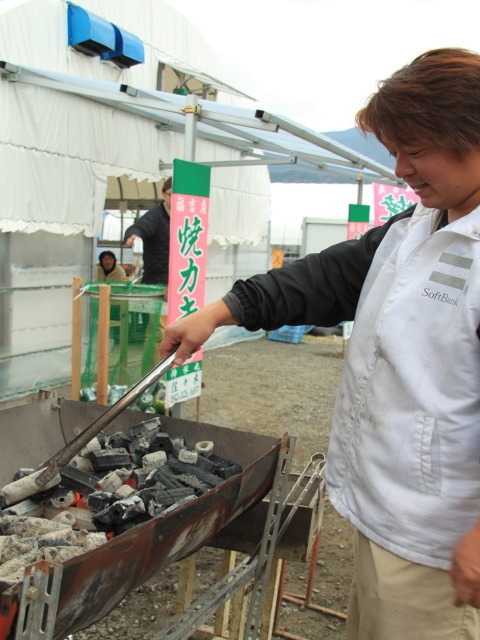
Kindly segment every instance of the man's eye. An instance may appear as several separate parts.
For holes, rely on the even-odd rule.
[[[415,157],[420,154],[422,150],[417,150],[415,151],[406,152],[409,157]]]
[[[397,156],[397,152],[391,151],[390,150],[389,155],[392,157],[396,158]]]

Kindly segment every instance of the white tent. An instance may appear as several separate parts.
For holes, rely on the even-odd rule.
[[[0,178],[1,230],[31,232],[43,230],[64,235],[82,233],[89,237],[97,237],[107,194],[108,179],[121,177],[123,181],[157,183],[170,174],[169,170],[159,170],[159,160],[184,156],[184,135],[175,132],[163,131],[151,121],[115,107],[82,98],[80,89],[71,93],[54,91],[26,82],[27,68],[42,69],[37,75],[66,74],[83,83],[114,85],[131,84],[155,90],[159,64],[188,65],[193,75],[198,68],[198,77],[205,77],[200,70],[212,70],[212,77],[222,72],[208,48],[182,17],[159,0],[140,0],[134,3],[123,0],[89,0],[81,3],[84,8],[135,33],[145,44],[145,63],[121,70],[111,62],[88,56],[68,46],[67,22],[68,4],[62,0],[32,0],[23,2],[0,4],[0,58],[19,68],[18,77],[8,72],[0,86],[3,116],[0,125],[0,163],[9,170],[3,171]],[[239,168],[229,172],[216,172],[212,181],[212,206],[215,211],[215,200],[228,198],[232,214],[226,218],[218,232],[222,240],[229,237],[249,243],[258,241],[269,217],[269,182],[267,172],[249,168]],[[211,142],[201,142],[197,152],[212,158],[230,160],[241,157],[239,152]],[[224,88],[223,99],[232,101],[231,88],[217,81],[215,86]],[[212,237],[216,236],[214,211],[212,217]],[[250,221],[245,223],[247,213]]]
[[[265,162],[302,162],[323,170],[350,175],[353,183],[380,181],[399,183],[391,171],[332,141],[282,117],[255,109],[245,95],[228,84],[228,75],[188,22],[160,0],[82,0],[80,9],[133,35],[142,44],[145,62],[125,67],[69,46],[68,16],[72,5],[64,0],[1,0],[0,5],[0,164],[0,314],[4,321],[0,333],[0,393],[21,393],[26,384],[25,367],[36,377],[35,385],[45,386],[68,372],[71,325],[70,288],[73,276],[91,278],[95,243],[101,229],[103,211],[120,205],[147,208],[159,198],[161,181],[169,174],[173,157],[185,158],[195,145],[195,160],[216,167],[212,174],[209,237],[209,271],[207,275],[207,301],[228,289],[234,277],[245,277],[269,266],[270,185]],[[176,77],[183,88],[190,78],[199,91],[194,114],[186,107],[192,103],[191,96],[176,95],[162,85],[168,72]],[[43,359],[46,352],[62,356],[50,365],[56,376],[49,376]],[[26,362],[17,375],[20,384],[10,382],[19,360]],[[219,103],[206,99],[217,96]]]
[[[216,93],[224,103],[245,101],[245,95],[216,78],[228,76],[209,48],[184,18],[160,0],[81,0],[81,7],[107,23],[128,31],[142,42],[145,62],[124,68],[97,55],[89,56],[69,46],[68,16],[70,4],[62,0],[1,0],[0,5],[0,59],[5,61],[0,86],[0,163],[0,339],[0,398],[13,397],[41,387],[49,387],[69,378],[71,331],[71,284],[75,275],[89,280],[94,272],[96,238],[99,234],[107,199],[122,200],[152,187],[152,200],[158,200],[162,180],[172,172],[159,167],[160,159],[184,158],[184,133],[164,130],[148,118],[84,97],[79,91],[56,91],[24,80],[58,74],[73,77],[78,84],[101,82],[109,86],[136,85],[150,91],[162,86],[161,73],[171,72],[183,85],[186,78],[193,78],[202,95]],[[210,239],[217,246],[235,242],[248,246],[266,241],[270,211],[270,185],[266,168],[240,167],[213,174]],[[241,152],[210,141],[198,142],[197,152],[221,160],[239,159]],[[227,271],[231,279],[231,252],[212,253],[217,273]],[[224,201],[228,201],[228,216],[215,216]],[[215,281],[222,289],[227,286],[219,277]]]
[[[195,68],[187,66],[195,59],[198,78],[206,79],[231,100],[232,89],[201,70],[210,67],[221,73],[202,41],[193,33],[187,22],[167,5],[149,0],[132,3],[125,0],[85,0],[81,5],[103,18],[125,25],[140,37],[145,47],[145,63],[124,69],[66,46],[68,4],[62,0],[32,0],[6,4],[0,22],[0,56],[4,78],[0,92],[6,113],[16,116],[3,118],[0,127],[0,162],[10,169],[0,177],[1,230],[30,232],[41,230],[67,235],[82,232],[89,237],[98,236],[109,178],[155,184],[164,178],[174,157],[185,157],[185,97],[156,91],[158,66],[167,62],[195,74]],[[330,140],[278,116],[261,112],[257,119],[255,109],[240,109],[206,101],[202,105],[201,124],[198,128],[197,160],[218,166],[229,166],[229,171],[214,171],[212,182],[210,239],[222,244],[258,242],[270,216],[268,175],[256,167],[240,166],[242,158],[266,151],[274,155],[269,161],[303,161],[327,171],[341,172],[343,166],[359,173],[365,168],[377,179],[397,180],[392,172]],[[171,44],[171,52],[158,49],[158,42]]]

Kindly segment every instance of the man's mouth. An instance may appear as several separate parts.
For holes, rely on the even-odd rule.
[[[423,190],[428,186],[427,183],[423,183],[415,185],[410,185],[413,191],[418,195],[420,194],[422,190]]]

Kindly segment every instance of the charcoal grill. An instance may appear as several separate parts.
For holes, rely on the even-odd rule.
[[[53,639],[60,640],[95,623],[107,614],[132,590],[169,565],[191,554],[209,542],[229,522],[265,496],[272,486],[281,447],[281,439],[170,417],[162,417],[162,428],[173,436],[184,436],[189,448],[199,441],[210,440],[215,443],[215,451],[218,455],[241,465],[244,472],[230,478],[219,486],[165,516],[160,516],[135,527],[93,550],[63,562]],[[104,406],[53,398],[0,412],[0,434],[2,441],[0,476],[1,486],[6,485],[19,467],[35,467],[41,464],[84,429],[105,410]],[[0,640],[6,640],[15,623],[15,612],[21,597],[22,583],[7,589],[0,580]],[[125,410],[106,429],[107,434],[123,431],[143,420],[151,418],[151,414]]]

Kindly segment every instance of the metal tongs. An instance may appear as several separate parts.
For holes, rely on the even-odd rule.
[[[43,487],[58,474],[63,467],[84,447],[124,410],[129,406],[144,392],[165,373],[172,367],[176,352],[176,350],[164,359],[142,379],[79,434],[38,468],[43,471],[35,477],[35,482],[39,489]]]

